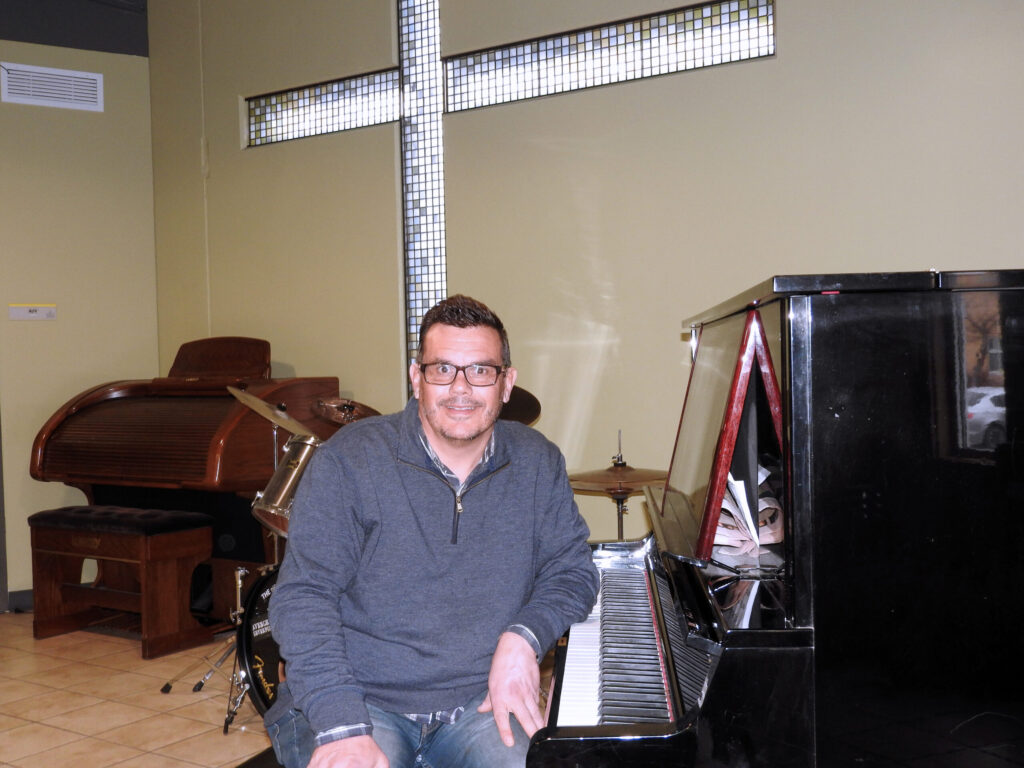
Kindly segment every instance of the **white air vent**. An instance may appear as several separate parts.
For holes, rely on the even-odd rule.
[[[103,74],[56,69],[4,62],[0,62],[0,99],[6,102],[102,112],[104,108],[103,97]]]

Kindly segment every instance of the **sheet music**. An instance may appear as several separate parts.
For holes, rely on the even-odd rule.
[[[746,526],[754,542],[759,541],[759,534],[757,524],[752,515],[748,500],[744,481],[736,480],[730,471],[727,478],[728,489],[732,496],[740,513],[743,522]]]

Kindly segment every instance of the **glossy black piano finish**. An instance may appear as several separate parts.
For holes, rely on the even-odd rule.
[[[627,726],[600,738],[621,742],[594,748],[582,733],[543,747],[560,758],[540,765],[848,766],[869,767],[977,766],[984,768],[1024,764],[1024,711],[1021,664],[1024,569],[1024,271],[777,276],[690,321],[697,348],[666,489],[646,495],[653,528],[652,560],[668,585],[687,651],[669,650],[675,664],[687,666],[686,652],[700,649],[712,658],[705,695],[673,722],[674,733],[650,738]],[[732,555],[714,542],[728,477],[749,481],[740,491],[757,508],[757,481],[749,482],[760,466],[769,467],[785,522],[781,540],[752,555]],[[536,754],[559,728],[536,742]],[[667,752],[649,759],[648,748]]]
[[[787,518],[784,579],[791,600],[785,612],[794,629],[813,632],[813,674],[805,680],[811,711],[804,714],[815,748],[815,764],[823,766],[1010,765],[1024,757],[1024,714],[1020,667],[1024,569],[1024,450],[1019,433],[1024,405],[1024,271],[955,273],[912,273],[775,277],[696,321],[698,335],[756,311],[764,327],[781,392]],[[993,442],[973,427],[972,399],[978,391],[1003,393],[1002,436]],[[729,690],[720,676],[711,682],[711,693]],[[778,690],[781,702],[793,694]]]

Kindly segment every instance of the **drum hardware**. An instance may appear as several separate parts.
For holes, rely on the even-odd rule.
[[[220,646],[202,658],[186,667],[175,676],[166,682],[161,689],[161,693],[170,693],[174,684],[205,664],[208,669],[204,674],[192,687],[192,692],[199,692],[215,673],[220,672],[227,678],[227,674],[222,672],[221,668],[225,661],[235,652],[237,639],[237,630],[222,642]],[[241,624],[243,612],[242,601],[243,579],[249,573],[248,569],[238,566],[235,570],[235,606],[230,612],[231,621],[237,627]]]
[[[630,467],[623,458],[622,454],[620,429],[618,453],[612,459],[612,465],[606,469],[575,473],[569,476],[570,484],[574,492],[599,493],[611,497],[617,504],[618,539],[623,540],[623,515],[628,512],[625,500],[630,496],[642,493],[644,486],[660,483],[666,481],[667,473],[663,471]]]
[[[317,401],[313,408],[314,412],[332,422],[344,425],[365,417],[376,415],[381,415],[379,411],[353,400],[345,398],[328,398]]]
[[[213,654],[204,659],[211,668],[193,690],[199,691],[233,651],[234,656],[223,731],[225,735],[247,695],[260,715],[264,715],[276,697],[277,687],[283,679],[284,667],[278,647],[271,634],[268,615],[269,601],[276,583],[278,564],[278,540],[287,537],[293,497],[299,481],[312,455],[322,441],[304,426],[285,413],[283,405],[276,408],[244,391],[227,387],[236,398],[272,422],[274,473],[264,490],[257,492],[252,505],[253,514],[274,538],[274,563],[259,568],[257,578],[251,585],[243,604],[243,579],[250,572],[244,567],[235,568],[236,607],[230,614],[237,631],[225,642],[225,648],[215,663],[209,664]],[[379,412],[353,401],[340,398],[318,401],[315,412],[343,425]],[[278,427],[292,433],[285,444],[283,458],[278,445]],[[169,693],[171,686],[170,681],[162,690]]]
[[[283,666],[278,647],[271,634],[268,615],[269,602],[276,584],[277,566],[270,566],[262,570],[260,576],[250,588],[236,636],[237,644],[228,705],[228,710],[224,725],[225,734],[246,694],[260,715],[264,715],[276,698],[278,686],[283,678]]]

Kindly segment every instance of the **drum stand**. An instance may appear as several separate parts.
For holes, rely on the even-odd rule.
[[[223,675],[230,683],[228,705],[223,731],[226,735],[250,685],[243,680],[244,673],[239,673],[237,655],[233,663],[232,672],[230,676],[221,668],[227,659],[235,654],[237,646],[237,628],[220,646],[202,658],[187,667],[165,683],[161,689],[161,693],[170,693],[174,684],[204,665],[208,669],[192,688],[192,692],[199,692],[215,673]],[[236,628],[241,624],[243,612],[242,599],[243,579],[250,572],[245,567],[238,567],[235,571],[235,608],[231,611],[230,618]]]

